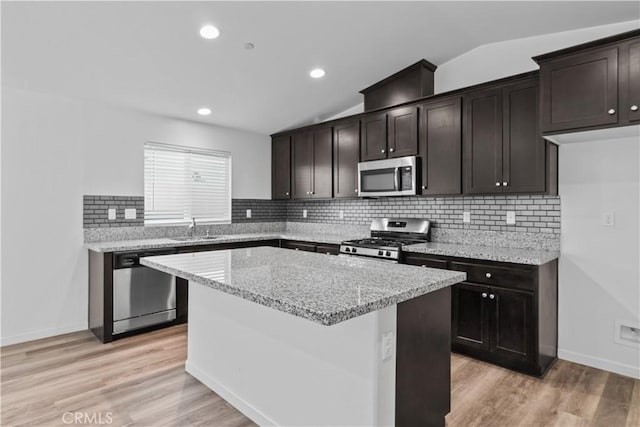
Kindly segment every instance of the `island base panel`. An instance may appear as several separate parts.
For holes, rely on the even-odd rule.
[[[451,354],[451,335],[450,330],[451,320],[451,288],[447,287],[401,303],[397,307],[396,394],[396,404],[395,425],[399,427],[428,426],[445,426],[445,415],[450,412]]]
[[[297,426],[304,425],[394,426],[396,365],[395,350],[388,360],[382,360],[382,334],[396,331],[396,305],[330,326],[325,326],[221,292],[197,283],[189,282],[189,315],[187,372],[214,391],[259,425]]]

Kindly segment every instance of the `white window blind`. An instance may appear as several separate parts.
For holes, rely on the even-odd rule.
[[[175,224],[188,224],[194,217],[198,222],[217,223],[231,223],[231,158],[230,153],[154,143],[146,143],[144,147],[145,224],[150,225]]]

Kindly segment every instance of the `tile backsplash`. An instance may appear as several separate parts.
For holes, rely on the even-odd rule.
[[[288,201],[287,206],[287,221],[368,225],[372,219],[382,217],[408,217],[431,219],[433,228],[526,232],[560,234],[560,200],[559,196],[523,195],[497,195],[492,196],[424,197],[418,196],[372,199],[339,199],[308,201]],[[506,225],[506,216],[508,211],[515,211],[515,225]],[[470,223],[463,223],[463,212],[470,212]],[[305,219],[303,214],[304,210],[308,211]]]
[[[560,234],[560,198],[556,196],[528,195],[496,195],[487,196],[425,197],[418,196],[371,199],[336,199],[308,201],[304,200],[280,201],[248,199],[232,199],[232,223],[291,222],[301,222],[327,224],[360,225],[368,225],[374,217],[412,217],[431,219],[433,228],[448,229]],[[118,227],[139,226],[144,224],[144,197],[95,196],[84,196],[84,228]],[[137,208],[137,220],[124,220],[124,208]],[[107,211],[108,207],[115,207],[117,211],[117,220],[107,220]],[[515,212],[515,225],[506,225],[506,216],[508,211]],[[470,212],[470,222],[462,223],[463,212]],[[251,210],[251,219],[246,216],[247,208]],[[302,216],[305,209],[308,216]]]
[[[83,199],[83,228],[98,228],[139,226],[144,225],[144,197],[134,196],[115,196],[93,195],[85,195]],[[136,209],[136,219],[124,219],[125,209]],[[116,220],[108,220],[108,209],[116,209]]]

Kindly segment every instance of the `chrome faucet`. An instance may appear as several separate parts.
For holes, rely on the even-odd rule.
[[[196,231],[197,225],[196,220],[193,216],[191,219],[191,224],[188,226],[190,230],[191,228],[191,233],[192,237],[195,237],[196,235]]]

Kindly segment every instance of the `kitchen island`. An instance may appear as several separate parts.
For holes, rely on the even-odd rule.
[[[187,371],[260,425],[298,426],[303,425],[386,425],[407,426],[443,425],[450,406],[450,286],[465,279],[464,273],[402,265],[347,256],[334,256],[268,247],[258,247],[142,258],[142,264],[189,280],[189,314]]]

